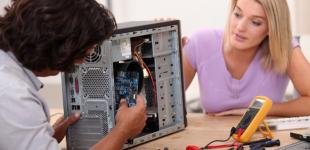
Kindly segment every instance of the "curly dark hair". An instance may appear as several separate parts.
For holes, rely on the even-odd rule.
[[[5,7],[6,14],[0,17],[0,48],[6,51],[11,51],[23,66],[33,71],[41,71],[48,69],[62,71],[71,71],[75,60],[84,58],[86,56],[87,50],[94,45],[102,42],[110,37],[116,29],[117,27],[115,19],[112,13],[94,0],[12,0],[12,5]]]

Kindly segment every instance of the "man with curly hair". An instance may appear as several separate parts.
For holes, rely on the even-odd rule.
[[[113,15],[106,9],[94,0],[12,0],[12,4],[5,8],[6,13],[0,17],[0,123],[0,150],[21,150],[26,149],[37,150],[52,150],[59,149],[58,142],[62,141],[68,127],[79,119],[79,113],[62,120],[52,127],[49,122],[49,111],[45,101],[37,91],[44,86],[37,78],[42,77],[55,75],[61,72],[70,72],[75,64],[82,63],[85,57],[97,43],[101,43],[112,35],[116,28],[116,23]],[[141,97],[138,97],[136,106],[128,108],[125,101],[122,102],[116,117],[116,126],[108,135],[91,148],[95,149],[103,149],[112,150],[121,149],[122,145],[130,138],[140,133],[145,125],[145,104]]]

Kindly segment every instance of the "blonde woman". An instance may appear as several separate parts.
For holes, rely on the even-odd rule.
[[[238,115],[243,114],[253,98],[258,95],[263,95],[272,99],[274,104],[269,115],[286,116],[295,116],[310,115],[310,67],[309,63],[304,56],[297,42],[292,37],[290,22],[290,16],[288,6],[286,0],[232,0],[230,14],[227,26],[224,31],[220,30],[205,29],[194,34],[186,41],[184,46],[183,61],[185,88],[188,87],[196,73],[198,74],[201,94],[201,103],[206,113],[213,115]],[[290,78],[301,97],[287,102],[283,102],[284,94]]]

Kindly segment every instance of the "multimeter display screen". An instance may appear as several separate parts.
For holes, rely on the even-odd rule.
[[[241,121],[239,123],[236,128],[239,129],[239,128],[246,129],[251,122],[254,118],[257,113],[258,113],[259,109],[254,108],[250,108],[245,114]]]
[[[262,107],[263,103],[258,99],[256,99],[252,106],[253,107],[258,108]]]
[[[246,129],[251,122],[254,118],[258,112],[259,110],[263,105],[263,101],[259,99],[255,99],[255,100],[251,106],[247,111],[240,122],[237,127],[237,129],[239,128]]]

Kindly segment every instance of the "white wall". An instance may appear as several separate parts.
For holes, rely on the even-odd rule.
[[[118,22],[134,21],[139,20],[153,20],[156,18],[175,18],[181,20],[182,30],[182,35],[189,35],[196,30],[205,26],[215,28],[220,28],[224,27],[226,18],[227,18],[228,6],[227,0],[196,0],[192,1],[188,0],[113,0],[114,5],[113,10],[114,13]]]
[[[192,1],[188,0],[113,0],[113,7],[112,9],[117,21],[122,22],[142,20],[152,20],[156,18],[175,18],[181,20],[182,28],[182,35],[190,35],[195,31],[203,27],[220,28],[224,27],[226,21],[228,8],[228,0],[196,0]],[[0,0],[0,15],[4,13],[3,7],[9,4],[10,0]],[[290,6],[292,11],[292,15],[294,16],[294,0],[288,0]],[[96,0],[105,5],[107,4],[107,0]]]
[[[189,35],[201,28],[205,27],[216,28],[224,28],[229,8],[229,0],[196,0],[192,1],[188,0],[128,0],[113,0],[113,6],[112,10],[118,22],[123,22],[141,20],[152,20],[156,18],[175,18],[181,20],[182,30],[182,35]],[[292,17],[294,14],[294,0],[288,0],[289,6],[292,11]],[[293,16],[292,21],[296,19]],[[295,26],[295,24],[292,25]]]
[[[3,15],[4,13],[4,7],[9,4],[10,0],[1,0],[0,3],[0,15]]]

